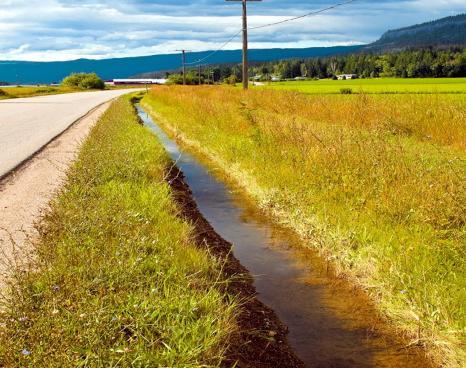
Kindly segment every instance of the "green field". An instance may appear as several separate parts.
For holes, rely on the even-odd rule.
[[[280,90],[290,90],[297,91],[308,94],[340,94],[342,89],[351,89],[353,93],[378,94],[406,94],[457,93],[466,93],[466,78],[438,78],[412,79],[390,78],[382,78],[378,79],[333,80],[325,79],[321,80],[303,81],[272,82],[258,88],[270,88]]]
[[[183,144],[196,151],[215,167],[220,169],[254,198],[260,208],[280,222],[295,230],[302,237],[303,245],[317,248],[325,258],[333,263],[339,272],[367,290],[382,312],[390,318],[395,326],[412,337],[413,342],[427,347],[431,357],[440,365],[463,368],[466,361],[464,349],[466,318],[465,303],[466,298],[465,215],[466,192],[464,182],[466,175],[466,94],[437,94],[351,95],[331,94],[307,95],[258,87],[247,92],[231,87],[156,87],[143,101],[162,126]],[[415,82],[419,88],[426,88],[426,81],[386,80],[363,81],[380,90],[399,89],[401,83]],[[361,81],[346,82],[320,81],[303,84],[336,88]],[[286,89],[292,83],[276,85]]]

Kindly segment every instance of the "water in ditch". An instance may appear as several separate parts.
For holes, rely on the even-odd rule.
[[[234,186],[226,183],[193,155],[182,150],[174,141],[170,139],[141,107],[137,106],[138,113],[144,124],[154,132],[184,175],[200,211],[222,237],[234,245],[234,255],[252,273],[259,299],[274,310],[278,316],[289,328],[289,343],[307,367],[331,368],[356,367],[409,368],[430,366],[417,347],[408,347],[395,334],[391,332],[377,316],[369,300],[345,281],[338,280],[329,273],[327,265],[314,251],[303,247],[293,233],[278,226],[265,216]]]

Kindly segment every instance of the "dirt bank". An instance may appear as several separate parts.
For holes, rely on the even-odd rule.
[[[295,355],[287,341],[287,328],[280,321],[273,311],[255,298],[256,294],[251,275],[231,253],[232,245],[218,235],[199,211],[188,186],[183,179],[183,174],[175,168],[170,170],[168,177],[169,182],[174,192],[175,199],[181,210],[182,218],[192,223],[196,228],[195,239],[198,246],[206,248],[215,256],[224,261],[224,278],[229,281],[226,286],[228,294],[238,296],[243,302],[238,319],[239,332],[232,337],[224,367],[232,367],[236,361],[238,368],[286,368],[305,367]]]
[[[48,144],[36,155],[27,161],[0,181],[0,288],[5,285],[6,281],[11,274],[11,269],[23,266],[33,254],[34,241],[37,235],[35,225],[39,220],[48,203],[59,189],[66,177],[66,171],[76,157],[77,153],[82,142],[86,137],[91,129],[110,104],[110,101],[96,108],[75,123],[58,137]]]

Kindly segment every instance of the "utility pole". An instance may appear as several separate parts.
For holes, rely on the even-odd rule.
[[[213,69],[211,72],[210,70],[210,72],[212,79],[212,84],[215,85],[215,73]]]
[[[199,80],[198,83],[200,87],[201,84],[201,64],[199,64],[198,69],[198,76]]]
[[[186,85],[186,52],[188,52],[191,50],[180,49],[182,50],[175,50],[182,52],[182,65],[183,81],[183,85]]]
[[[247,2],[252,1],[256,2],[260,2],[263,0],[224,0],[229,1],[242,2],[243,12],[243,65],[242,69],[243,89],[247,91],[249,84],[248,58],[248,33],[247,10]]]

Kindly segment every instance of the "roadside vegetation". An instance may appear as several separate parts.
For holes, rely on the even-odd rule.
[[[77,161],[68,173],[68,181],[44,218],[37,247],[37,257],[27,272],[18,272],[7,298],[2,300],[0,316],[0,367],[217,367],[221,363],[229,336],[235,325],[234,304],[218,285],[221,266],[213,256],[194,245],[193,228],[181,219],[170,188],[165,179],[167,168],[172,165],[162,146],[147,129],[139,124],[130,99],[126,96],[113,103],[86,140]]]
[[[432,358],[439,364],[450,367],[463,367],[466,363],[464,347],[466,319],[464,300],[466,300],[465,211],[466,195],[464,181],[466,174],[466,95],[334,95],[308,96],[294,92],[257,89],[246,92],[230,87],[155,87],[152,93],[143,99],[143,105],[171,135],[218,167],[256,200],[263,210],[300,234],[307,244],[320,250],[321,254],[334,264],[339,275],[351,278],[367,290],[385,315],[417,344],[426,346]]]
[[[70,87],[58,86],[40,86],[32,87],[30,86],[24,87],[8,87],[0,88],[0,100],[5,99],[40,96],[43,95],[51,95],[56,94],[76,92],[76,89]]]

